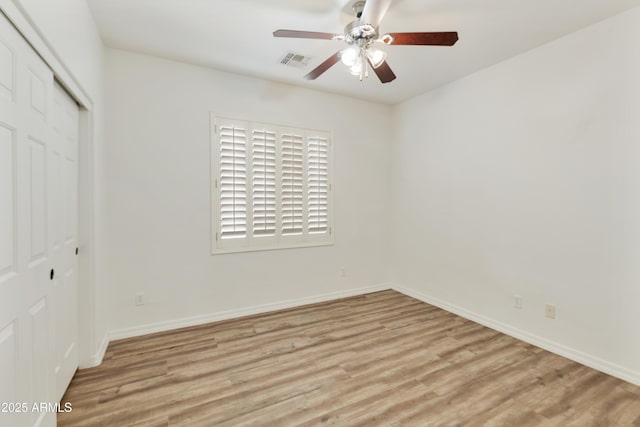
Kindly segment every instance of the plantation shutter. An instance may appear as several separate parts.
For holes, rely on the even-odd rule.
[[[324,135],[320,136],[309,136],[307,140],[307,173],[308,233],[313,234],[328,233],[329,229],[329,214],[328,210],[329,190],[329,172],[328,168],[329,152],[329,140],[327,136]]]
[[[276,131],[266,126],[255,125],[252,131],[252,211],[253,215],[252,223],[253,237],[276,236]]]
[[[220,239],[229,239],[244,238],[247,234],[247,126],[241,123],[220,123],[218,130],[219,134],[219,159],[220,177],[218,182],[219,190]]]
[[[304,158],[303,154],[304,146],[304,140],[303,135],[295,132],[282,132],[281,137],[281,212],[282,217],[281,226],[281,232],[283,236],[295,235],[299,235],[303,233],[304,209],[304,197],[303,193],[304,189]]]
[[[216,117],[212,116],[212,187],[213,253],[223,253],[332,244],[331,151],[331,141],[329,132],[310,130]]]

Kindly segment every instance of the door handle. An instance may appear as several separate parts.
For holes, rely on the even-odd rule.
[[[55,273],[54,269],[51,269],[50,274],[50,280],[53,280],[55,275]]]

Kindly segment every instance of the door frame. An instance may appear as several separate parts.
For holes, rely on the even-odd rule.
[[[80,252],[78,262],[78,335],[80,369],[99,365],[102,361],[108,340],[106,335],[99,338],[96,333],[97,320],[95,258],[95,201],[94,197],[95,181],[94,165],[96,138],[95,120],[96,114],[94,102],[51,44],[19,4],[11,0],[0,0],[0,9],[32,47],[52,70],[55,77],[76,101],[80,107],[79,123],[78,182],[78,245]]]

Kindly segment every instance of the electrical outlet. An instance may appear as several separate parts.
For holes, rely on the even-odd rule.
[[[545,314],[547,318],[554,319],[556,318],[556,307],[555,305],[547,304],[545,307]]]
[[[346,269],[345,267],[341,267],[340,270],[340,275],[341,277],[345,277],[347,276]]]
[[[523,300],[522,296],[518,295],[514,295],[514,307],[517,309],[522,309],[523,307]]]
[[[135,304],[136,306],[140,306],[144,305],[144,293],[136,293],[135,298]]]

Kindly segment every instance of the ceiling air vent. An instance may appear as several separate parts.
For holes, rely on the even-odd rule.
[[[298,68],[302,68],[308,65],[312,57],[304,56],[304,55],[292,52],[287,52],[282,58],[280,62],[281,64],[290,66]]]

